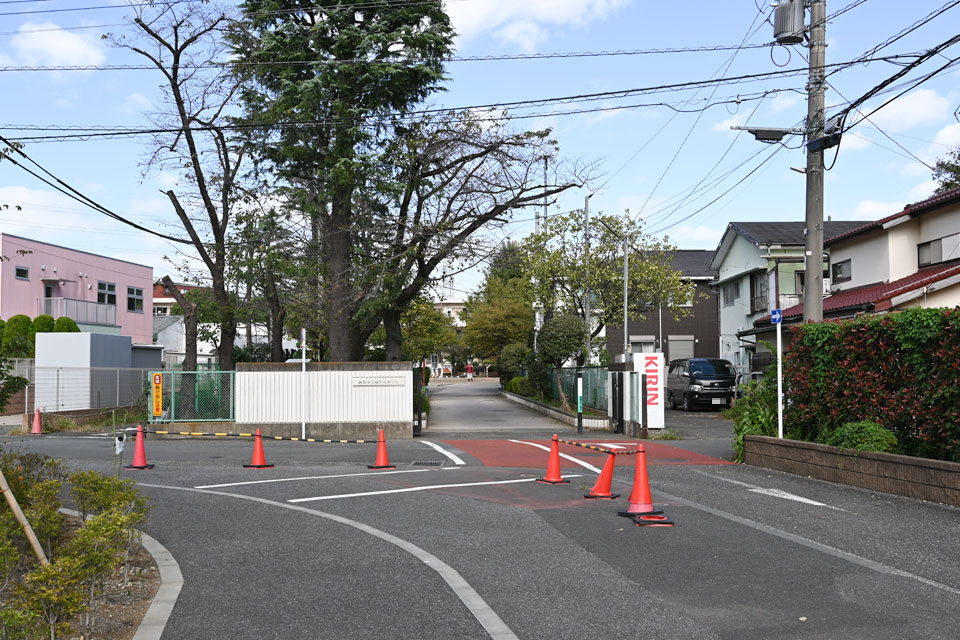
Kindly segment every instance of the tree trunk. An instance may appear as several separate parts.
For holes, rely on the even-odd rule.
[[[187,300],[179,290],[169,276],[164,276],[161,281],[165,291],[173,298],[183,311],[184,315],[185,339],[185,355],[181,370],[190,371],[195,371],[197,367],[197,334],[198,328],[197,305]]]
[[[389,361],[399,361],[402,357],[402,329],[400,319],[400,314],[394,310],[390,310],[383,313],[383,322],[386,334],[386,359]]]
[[[565,411],[570,412],[571,408],[568,402],[562,386],[561,366],[555,366],[555,374],[558,392],[560,396],[561,408]]]
[[[351,235],[350,230],[351,222],[350,189],[342,185],[336,185],[334,192],[326,238],[328,258],[328,281],[327,304],[329,352],[331,361],[347,362],[355,359],[353,340],[351,334],[351,318],[353,306],[351,280]]]

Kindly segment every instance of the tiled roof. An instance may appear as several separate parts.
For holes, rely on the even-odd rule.
[[[887,223],[902,217],[909,217],[921,214],[943,205],[955,202],[960,202],[960,187],[931,197],[920,202],[906,205],[903,210],[874,222],[862,224],[858,227],[829,238],[825,238],[825,245],[832,244],[844,239],[875,229],[881,228]]]
[[[672,258],[671,268],[679,271],[685,276],[692,278],[703,277],[715,277],[717,273],[709,268],[714,254],[713,250],[676,250],[671,252]]]
[[[904,293],[915,290],[951,276],[960,274],[960,265],[954,262],[924,268],[911,275],[892,282],[865,286],[841,291],[823,299],[823,311],[826,316],[830,312],[873,305],[882,309],[884,302]],[[804,308],[802,303],[783,310],[783,321],[796,318],[802,318]],[[770,316],[767,315],[753,322],[755,326],[770,323]]]

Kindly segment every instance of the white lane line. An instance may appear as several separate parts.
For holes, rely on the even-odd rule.
[[[340,516],[300,506],[290,505],[252,496],[222,492],[202,490],[185,487],[179,487],[139,483],[140,486],[162,489],[186,491],[248,500],[272,506],[294,510],[328,519],[359,530],[389,543],[414,556],[432,570],[436,571],[484,628],[493,640],[520,640],[475,590],[454,568],[415,544],[366,524]]]
[[[442,454],[458,465],[465,465],[465,462],[460,458],[451,452],[445,449],[437,444],[430,441],[420,440],[420,442],[429,446]]]
[[[415,473],[433,471],[433,469],[416,469],[414,470],[377,471],[347,474],[342,474],[318,476],[287,478],[249,481],[196,486],[195,489],[205,489],[273,483],[321,479],[384,475],[408,473]]]
[[[559,453],[560,457],[564,458],[573,462],[599,475],[602,471],[600,469],[592,465],[567,454]],[[551,448],[537,443],[517,440],[509,440],[511,442],[533,446],[549,452]]]
[[[713,479],[720,480],[728,483],[747,488],[751,492],[812,505],[818,506],[840,511],[846,511],[846,510],[794,494],[778,489],[766,488],[727,478],[700,470],[694,469],[695,472]]]
[[[882,574],[893,575],[910,579],[955,595],[960,595],[960,589],[949,586],[913,573],[909,572],[848,552],[752,520],[698,503],[688,499],[666,493],[659,490],[657,492],[669,501],[694,508],[716,516],[801,545],[806,547],[861,566]]]
[[[532,482],[537,480],[534,478],[519,479],[511,480],[445,484],[414,487],[366,492],[304,498],[287,500],[287,502],[294,503],[328,500],[379,495],[413,492],[436,489],[507,484]],[[563,475],[562,478],[567,478],[580,477],[578,473],[573,475]]]

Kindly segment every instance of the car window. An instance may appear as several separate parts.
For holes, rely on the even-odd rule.
[[[695,363],[691,366],[695,371],[696,375],[729,376],[735,375],[731,365],[727,361],[721,360],[709,360]]]

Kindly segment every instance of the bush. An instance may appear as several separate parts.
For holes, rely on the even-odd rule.
[[[514,376],[520,371],[527,356],[527,349],[525,345],[518,343],[512,343],[507,345],[501,350],[498,367],[500,376],[508,379]]]
[[[734,462],[744,462],[744,436],[751,435],[776,436],[778,431],[777,420],[777,398],[775,377],[769,376],[758,382],[750,382],[742,386],[743,396],[737,399],[732,408],[726,411],[725,415],[734,421],[734,438],[732,445],[735,451]]]
[[[865,420],[846,423],[828,435],[822,442],[827,445],[860,451],[869,451],[891,453],[896,452],[898,443],[895,434],[873,421]]]
[[[72,319],[66,316],[62,316],[56,320],[54,327],[54,332],[81,332],[76,322]]]
[[[4,354],[9,357],[27,358],[32,357],[33,353],[30,333],[32,325],[31,319],[25,315],[19,314],[13,316],[7,320],[4,330],[4,343],[3,341]]]
[[[507,384],[507,391],[523,396],[530,397],[536,395],[536,389],[535,387],[528,377],[519,376],[511,379]]]
[[[803,324],[795,328],[791,356],[787,359],[784,375],[788,402],[785,407],[785,421],[799,438],[810,441],[824,441],[845,424],[866,419],[882,425],[895,434],[901,454],[960,461],[960,313],[959,309],[912,309],[881,316],[869,316],[850,321]]]
[[[36,339],[35,337],[37,333],[46,333],[53,332],[55,327],[54,319],[49,315],[42,314],[35,317],[31,325],[30,334],[30,339],[35,351]]]

